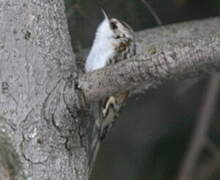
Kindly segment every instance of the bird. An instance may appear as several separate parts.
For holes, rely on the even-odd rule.
[[[135,37],[133,29],[126,23],[115,18],[110,18],[103,9],[102,11],[104,16],[104,20],[100,24],[97,29],[93,43],[85,64],[85,72],[90,72],[107,66],[113,64],[115,64],[121,61],[128,59],[136,55],[136,50]],[[102,106],[103,121],[100,126],[100,139],[103,139],[110,130],[114,122],[123,103],[127,98],[129,93],[127,92],[122,93],[106,98]]]
[[[101,22],[97,28],[94,40],[92,46],[85,63],[85,72],[91,72],[105,67],[112,64],[115,64],[121,61],[132,58],[136,53],[136,48],[134,31],[132,29],[128,24],[115,18],[110,18],[103,9],[102,12],[105,19]],[[123,105],[129,94],[129,92],[127,91],[122,93],[116,94],[106,98],[100,102],[93,104],[93,110],[90,110],[94,113],[101,105],[101,120],[98,116],[94,124],[91,137],[91,144],[89,150],[89,174],[90,174],[100,146],[100,142],[104,139],[110,130],[111,130],[112,126],[117,118],[122,105]]]
[[[124,21],[120,21],[117,19],[108,17],[104,10],[102,10],[102,11],[104,15],[104,19],[101,23],[97,29],[94,41],[92,47],[86,60],[85,69],[86,72],[88,72],[96,70],[104,67],[110,64],[113,64],[126,59],[135,55],[136,47],[135,48],[134,36],[134,32],[130,26],[126,23]]]

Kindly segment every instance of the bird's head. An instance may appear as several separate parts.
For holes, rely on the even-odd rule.
[[[123,40],[121,41],[128,39],[132,40],[134,36],[134,34],[132,28],[126,23],[117,19],[113,18],[109,18],[105,12],[106,11],[102,10],[104,17],[104,19],[99,26],[96,34],[97,38],[104,38],[110,40],[114,40],[118,41]]]

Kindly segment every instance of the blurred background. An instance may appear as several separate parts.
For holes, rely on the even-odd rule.
[[[185,180],[220,180],[220,110],[220,94],[218,90],[219,75],[207,75],[200,78],[193,78],[181,81],[171,81],[161,86],[149,90],[143,94],[129,99],[112,131],[103,142],[92,175],[91,180],[119,180],[123,179],[128,180],[181,180],[183,174],[190,171],[190,175]],[[143,2],[143,0],[65,0],[66,4],[66,10],[74,51],[77,53],[80,49],[89,48],[93,40],[96,28],[103,18],[100,8],[105,9],[110,16],[123,20],[132,26],[135,31],[143,30],[149,28],[157,27],[158,25],[149,10]],[[201,19],[220,15],[220,0],[145,0],[151,6],[162,21],[163,25],[197,19]],[[203,146],[198,145],[194,146],[197,142],[193,141],[195,136],[201,130],[203,133],[207,131],[205,138],[200,134],[195,140],[204,142]],[[188,158],[192,148],[196,149],[192,157]],[[204,126],[200,128],[201,122],[206,122]]]

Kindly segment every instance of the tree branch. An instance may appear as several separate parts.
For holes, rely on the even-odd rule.
[[[93,72],[84,74],[80,76],[78,81],[79,87],[84,93],[84,95],[88,102],[96,101],[106,96],[126,90],[130,90],[143,84],[148,88],[161,83],[168,79],[176,79],[189,77],[197,75],[201,75],[201,73],[213,71],[218,69],[220,64],[220,17],[203,20],[189,22],[152,29],[140,32],[137,33],[137,53],[136,57],[104,68]]]

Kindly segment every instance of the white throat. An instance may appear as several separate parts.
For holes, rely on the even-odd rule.
[[[113,32],[110,27],[109,21],[106,17],[99,26],[97,30],[93,44],[88,56],[86,60],[85,69],[86,72],[93,71],[100,68],[103,68],[109,60],[114,54],[114,49],[113,42],[114,44]]]

